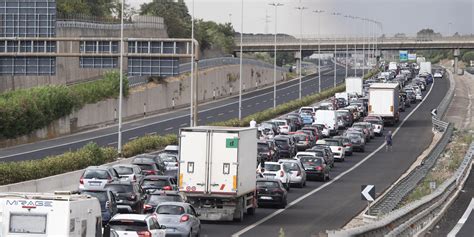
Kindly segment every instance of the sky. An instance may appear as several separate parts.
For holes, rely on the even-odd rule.
[[[277,8],[277,32],[296,36],[300,35],[300,11],[295,7],[302,6],[308,9],[303,10],[302,32],[305,37],[318,36],[318,15],[320,15],[321,36],[331,36],[360,35],[364,32],[375,31],[390,35],[397,33],[404,33],[408,35],[415,35],[420,29],[430,28],[444,35],[453,34],[457,32],[464,34],[474,34],[474,0],[345,0],[243,0],[244,8],[243,33],[275,33],[275,7],[268,5],[275,2],[284,4]],[[194,14],[196,18],[201,18],[205,20],[211,20],[221,23],[231,22],[235,30],[241,32],[241,0],[194,0]],[[379,28],[371,24],[365,24],[361,21],[343,17],[343,15],[357,16],[376,20],[383,23],[383,27]],[[152,1],[150,0],[125,0],[138,9],[140,4]],[[185,0],[191,13],[192,0]],[[314,10],[324,10],[324,14],[315,14]],[[333,16],[334,12],[341,13],[341,16]]]

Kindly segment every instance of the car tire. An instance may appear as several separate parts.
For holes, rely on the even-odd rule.
[[[292,185],[288,182],[286,185],[287,186],[286,190],[289,192],[291,188],[290,186]]]
[[[287,198],[285,198],[279,206],[280,209],[284,209],[287,205]]]
[[[301,182],[298,187],[301,188],[303,188],[305,186],[304,182]]]
[[[330,174],[329,172],[327,175],[327,177],[326,181],[330,180],[331,179]]]

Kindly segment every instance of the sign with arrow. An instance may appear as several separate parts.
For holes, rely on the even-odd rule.
[[[373,185],[362,185],[361,188],[361,194],[362,200],[365,200],[371,202],[375,200],[375,186]]]

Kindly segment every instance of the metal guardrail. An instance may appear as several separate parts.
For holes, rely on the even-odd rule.
[[[432,120],[434,128],[445,132],[436,146],[422,162],[409,174],[398,182],[382,197],[374,203],[366,214],[370,216],[381,217],[374,222],[357,228],[341,231],[328,231],[329,236],[411,236],[417,233],[424,228],[427,221],[434,219],[436,215],[432,214],[439,212],[442,208],[440,204],[444,203],[451,193],[456,188],[460,181],[464,176],[468,165],[471,160],[474,149],[474,144],[473,142],[462,164],[456,172],[456,175],[444,182],[435,192],[399,209],[394,210],[404,197],[412,191],[416,186],[429,172],[449,142],[453,132],[453,124],[448,123],[441,120],[434,116]],[[439,118],[443,118],[446,113],[447,109],[453,98],[455,85],[452,77],[450,74],[450,88],[437,109]]]
[[[231,65],[238,65],[240,64],[240,60],[239,58],[229,57],[222,57],[220,58],[216,58],[200,60],[198,63],[198,68],[201,69],[220,66]],[[253,59],[243,59],[243,64],[249,65],[253,65],[261,67],[273,69],[275,65]],[[180,64],[179,71],[180,74],[190,72],[191,70],[191,64],[189,63]],[[278,72],[279,71],[289,71],[286,69],[281,67],[277,67]]]

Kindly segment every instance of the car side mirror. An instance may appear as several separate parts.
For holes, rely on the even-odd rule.
[[[166,229],[168,228],[164,225],[162,225],[161,224],[160,229]]]

